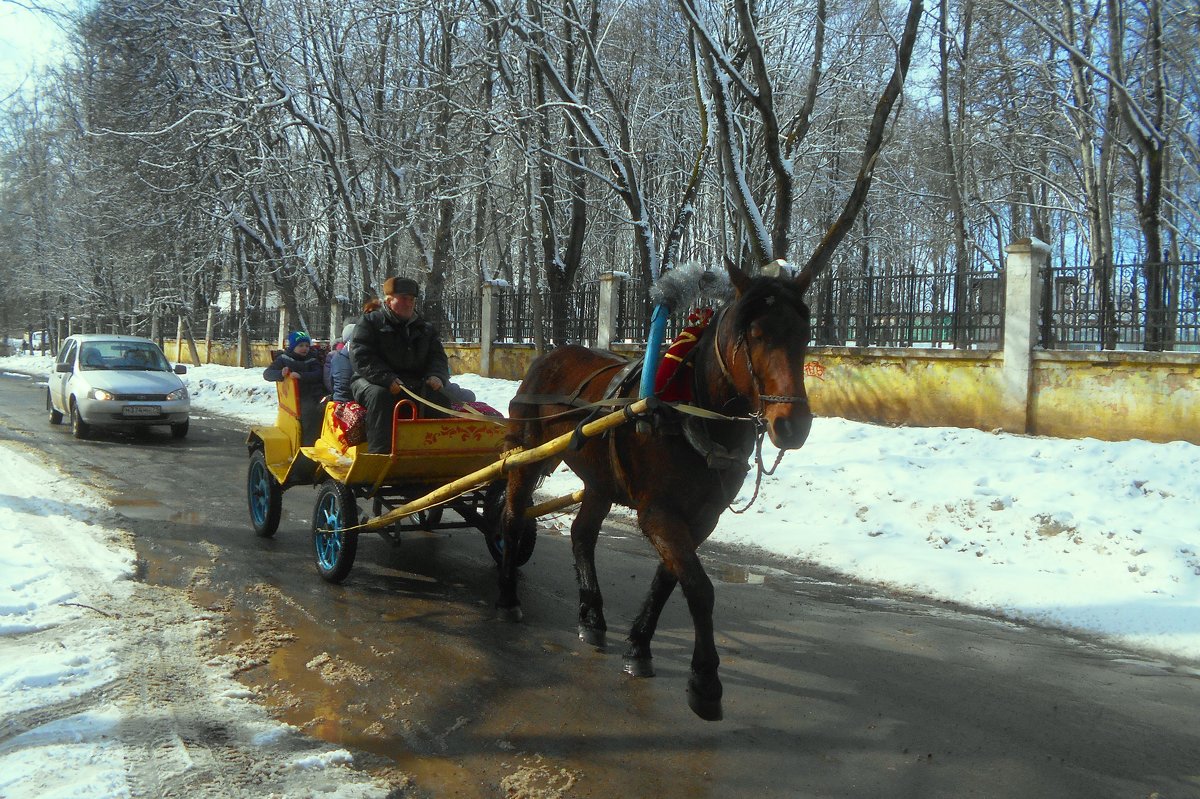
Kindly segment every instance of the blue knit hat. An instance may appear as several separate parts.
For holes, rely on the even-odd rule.
[[[297,345],[304,344],[311,344],[311,338],[307,332],[301,331],[293,331],[287,335],[287,350],[294,350]]]

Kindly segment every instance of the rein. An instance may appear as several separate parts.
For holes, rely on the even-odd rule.
[[[772,403],[780,404],[801,402],[807,404],[807,398],[800,396],[762,394],[762,383],[755,370],[745,338],[745,332],[738,333],[733,352],[740,350],[744,353],[747,372],[751,379],[753,389],[758,398],[758,409],[751,412],[750,417],[755,422],[755,452],[756,476],[753,494],[745,506],[739,509],[733,507],[732,501],[727,507],[735,514],[743,514],[751,508],[758,498],[763,475],[773,476],[781,462],[785,451],[781,449],[770,469],[766,469],[762,455],[763,442],[766,432],[766,427],[763,417],[765,406]],[[720,326],[729,307],[728,305],[720,311],[719,319],[714,320],[713,339],[713,355],[723,377],[736,392],[736,383],[725,361],[720,342]],[[694,396],[700,396],[699,375],[693,375]]]
[[[753,389],[758,399],[758,409],[751,412],[751,416],[756,419],[761,426],[761,417],[767,404],[784,404],[802,402],[807,404],[807,398],[800,396],[762,394],[762,382],[754,369],[748,346],[745,345],[745,332],[738,334],[734,347],[735,354],[740,350],[744,353],[747,372],[751,379]],[[726,364],[720,345],[720,324],[729,306],[725,306],[720,313],[721,318],[714,329],[713,336],[713,352],[722,374],[729,383],[736,389],[736,384],[733,377]]]

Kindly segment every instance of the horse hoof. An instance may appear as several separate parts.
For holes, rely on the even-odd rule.
[[[702,680],[694,672],[688,682],[687,690],[688,704],[692,711],[703,720],[710,721],[719,721],[723,719],[722,702],[722,695],[723,691],[720,681],[714,676],[707,680]]]
[[[523,614],[520,606],[517,605],[509,607],[496,607],[496,616],[498,620],[508,622],[520,622],[523,618]]]
[[[722,703],[720,698],[712,699],[700,696],[690,685],[688,691],[688,704],[692,711],[704,721],[721,721],[723,718]]]
[[[647,678],[656,676],[652,663],[652,657],[638,657],[626,656],[624,660],[623,671],[630,676],[636,678]]]
[[[579,639],[583,642],[598,649],[603,649],[606,644],[606,631],[586,626],[581,624],[578,628]]]

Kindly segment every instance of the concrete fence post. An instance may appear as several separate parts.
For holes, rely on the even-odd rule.
[[[618,290],[621,284],[622,277],[616,273],[608,272],[600,275],[598,303],[598,316],[597,335],[595,346],[599,349],[609,350],[615,337],[618,305]]]
[[[1032,351],[1037,341],[1037,320],[1039,308],[1039,277],[1042,269],[1046,268],[1050,251],[1049,245],[1035,238],[1017,240],[1006,248],[1005,275],[1005,309],[1003,341],[1003,358],[999,428],[1009,432],[1026,433],[1031,431],[1030,412],[1033,386]]]
[[[342,326],[342,316],[341,318],[342,306],[336,297],[330,301],[329,347],[330,353],[340,339]]]
[[[278,309],[279,313],[279,321],[276,341],[274,346],[281,347],[285,347],[287,336],[290,331],[290,320],[287,308],[286,306],[282,306]]]
[[[498,289],[496,285],[490,282],[484,282],[481,287],[480,346],[480,374],[484,377],[491,377],[493,373],[493,346],[497,331],[497,306],[495,300],[495,296]]]
[[[212,363],[212,343],[214,334],[216,306],[212,304],[208,306],[205,331],[205,354],[204,363]]]

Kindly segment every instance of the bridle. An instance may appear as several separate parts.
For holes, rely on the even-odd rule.
[[[751,379],[752,387],[758,399],[758,408],[749,414],[756,426],[755,439],[755,453],[756,475],[753,493],[746,505],[739,509],[735,508],[730,504],[729,509],[736,514],[745,513],[755,502],[759,494],[763,475],[772,476],[782,461],[785,450],[780,449],[773,465],[767,469],[762,458],[762,446],[766,431],[765,408],[768,404],[803,403],[807,408],[808,402],[807,397],[791,395],[774,395],[762,393],[762,382],[755,371],[746,340],[745,332],[740,332],[733,348],[735,353],[740,349],[745,355],[746,369]],[[720,344],[721,325],[730,306],[725,306],[719,313],[718,318],[713,321],[713,355],[722,374],[728,383],[736,390],[736,383],[725,361]]]
[[[744,353],[747,373],[750,377],[753,390],[758,400],[758,408],[749,413],[759,427],[766,425],[763,420],[766,404],[789,404],[802,403],[807,406],[808,401],[806,396],[764,394],[762,382],[755,370],[746,341],[745,332],[740,332],[733,348],[735,353],[740,350]],[[714,356],[722,374],[732,387],[736,387],[736,383],[725,362],[720,343],[721,325],[730,306],[725,306],[719,313],[719,318],[714,321],[713,342]]]

